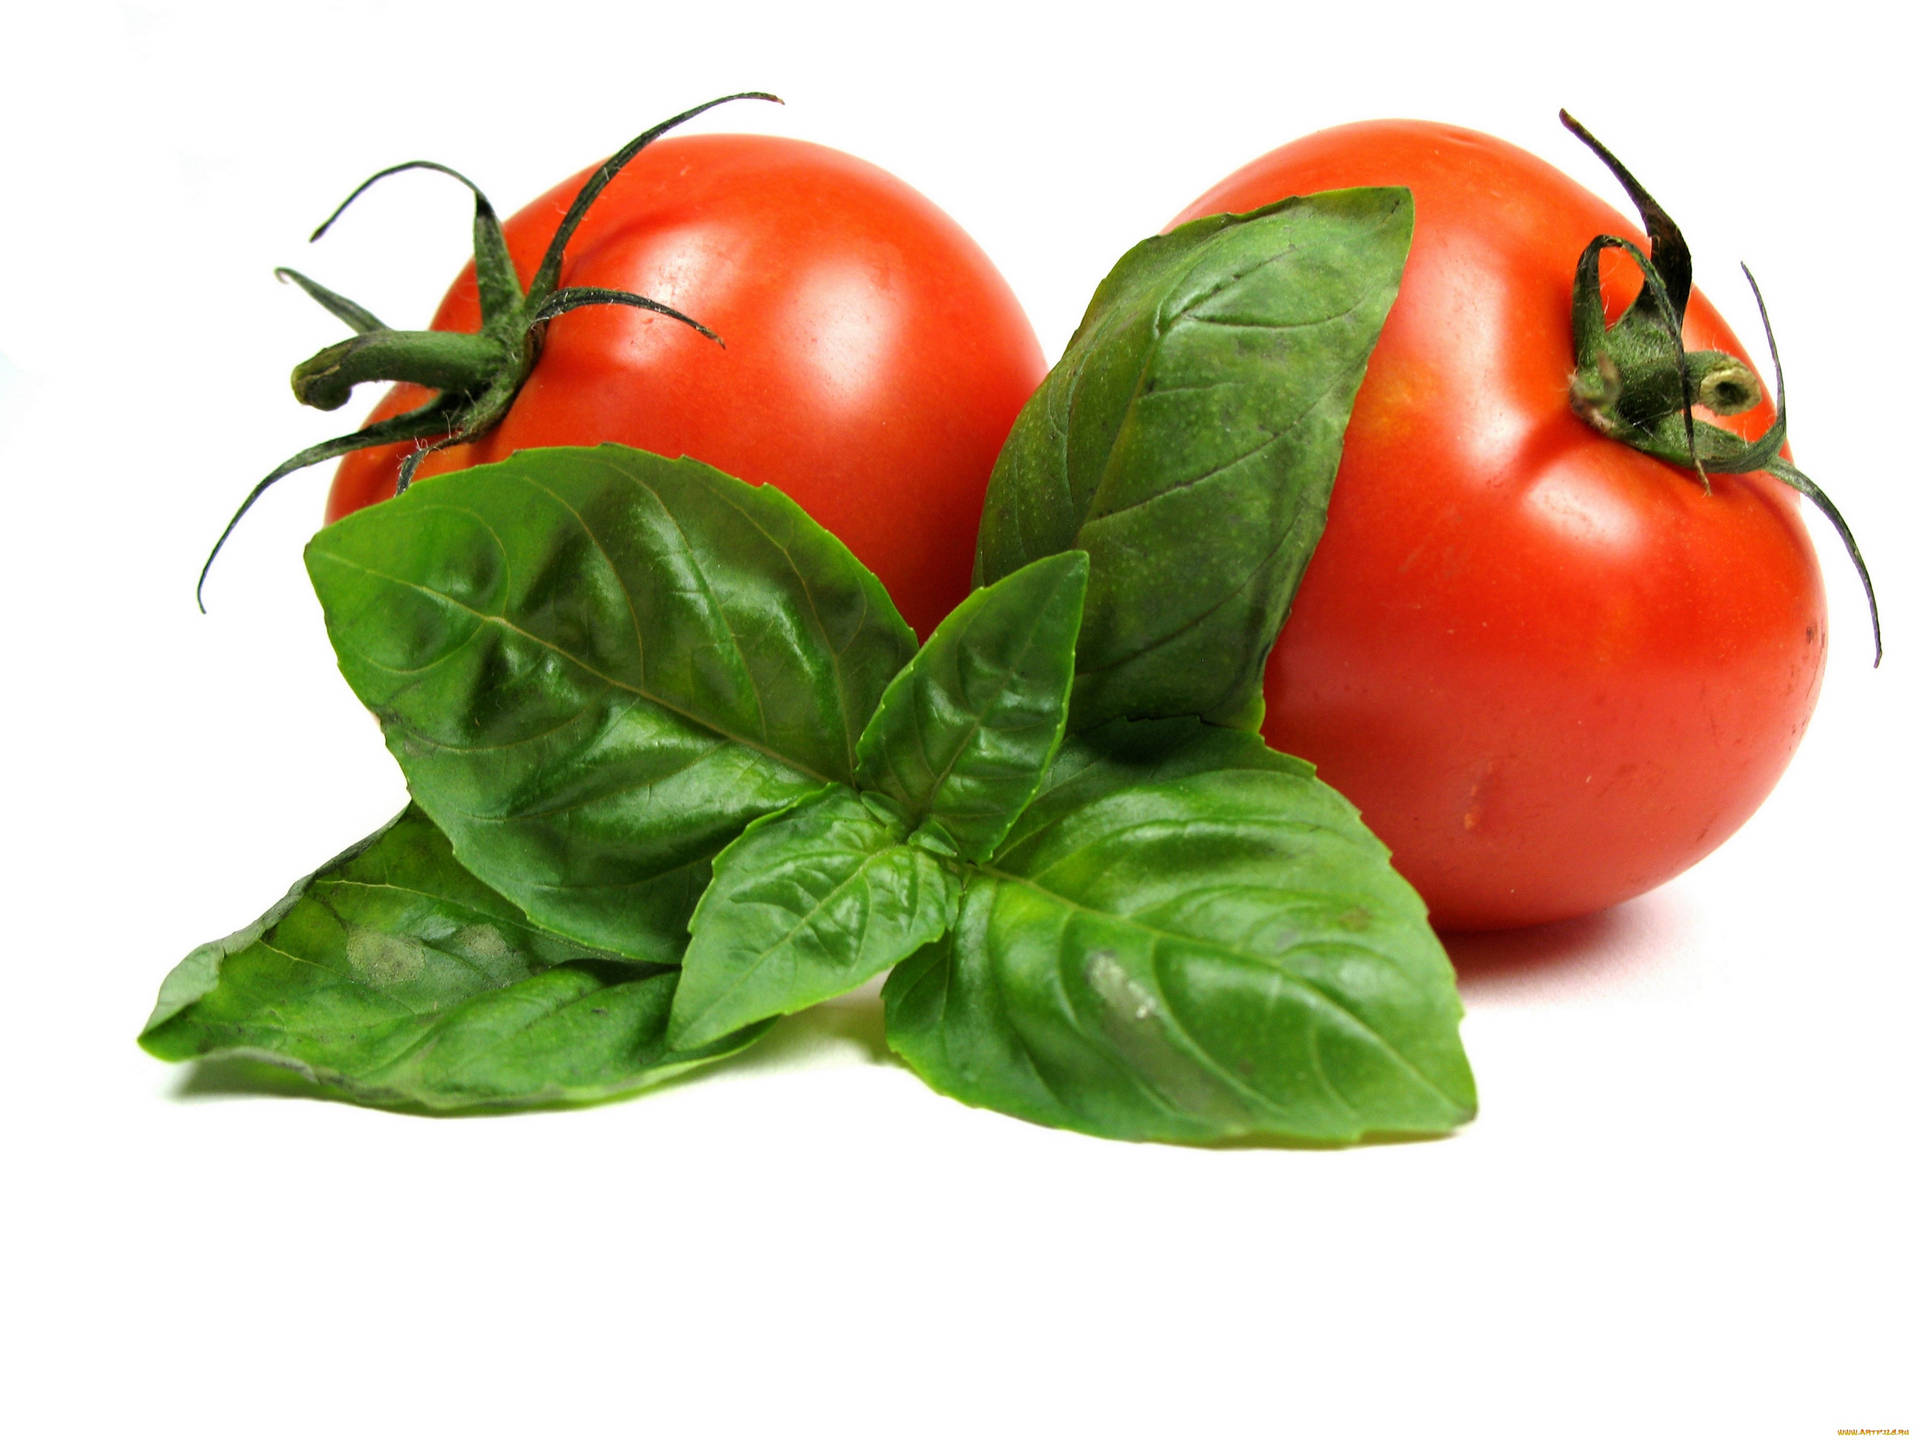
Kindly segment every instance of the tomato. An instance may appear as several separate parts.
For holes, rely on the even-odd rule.
[[[1409,265],[1354,408],[1325,530],[1266,670],[1267,739],[1303,757],[1356,803],[1445,929],[1505,927],[1576,916],[1628,899],[1684,870],[1725,840],[1766,797],[1796,749],[1816,701],[1828,646],[1824,590],[1794,493],[1764,474],[1699,476],[1600,435],[1570,408],[1572,278],[1580,252],[1600,233],[1647,240],[1615,210],[1539,159],[1488,136],[1428,123],[1381,121],[1319,132],[1258,159],[1207,192],[1178,218],[1250,209],[1292,194],[1376,183],[1409,186],[1417,213]],[[1687,346],[1744,355],[1722,318],[1696,296],[1684,315]],[[1601,271],[1609,315],[1620,313],[1640,285],[1631,261]],[[1767,403],[1718,423],[1752,439],[1773,420]]]
[[[502,458],[524,447],[613,441],[669,455],[689,454],[750,482],[778,485],[879,575],[908,621],[923,636],[968,592],[975,535],[988,475],[1014,417],[1045,372],[1043,355],[1018,301],[986,256],[953,221],[910,187],[870,164],[820,146],[778,137],[719,134],[660,138],[634,158],[598,198],[569,242],[560,284],[633,291],[682,311],[721,336],[725,347],[669,317],[611,304],[575,310],[549,321],[540,358],[503,421],[475,441],[426,456],[417,476]],[[328,521],[393,494],[406,443],[353,452],[339,465],[325,512]],[[524,286],[588,170],[557,186],[504,223],[508,246]],[[432,321],[435,330],[477,331],[482,316],[471,263],[450,290]],[[426,402],[434,392],[398,384],[369,417],[380,421]]]

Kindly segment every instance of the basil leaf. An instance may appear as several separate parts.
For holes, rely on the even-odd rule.
[[[920,651],[890,683],[858,744],[858,782],[895,798],[914,824],[931,816],[952,836],[962,856],[973,860],[990,854],[1038,788],[1063,733],[1087,573],[1086,556],[1073,552],[1036,562],[971,595],[937,627]]]
[[[525,451],[506,461],[430,479],[320,531],[308,546],[307,562],[344,675],[381,722],[415,799],[447,834],[462,864],[546,927],[585,943],[647,961],[677,961],[688,915],[708,878],[710,859],[751,820],[854,773],[854,743],[888,682],[916,645],[876,578],[778,490],[751,487],[697,462],[605,447]]]
[[[1461,1008],[1447,957],[1425,922],[1423,906],[1352,809],[1301,762],[1269,752],[1254,735],[1169,721],[1112,726],[1067,744],[1051,781],[995,856],[970,875],[953,931],[894,970],[885,992],[889,1041],[911,1066],[943,1093],[1040,1122],[1118,1138],[1206,1142],[1246,1136],[1348,1142],[1368,1134],[1444,1132],[1475,1113],[1474,1084],[1456,1033]]]
[[[447,841],[416,806],[300,883],[253,926],[194,951],[166,978],[140,1044],[162,1060],[241,1056],[286,1066],[363,1103],[447,1110],[587,1099],[626,1091],[746,1045],[759,1031],[743,1031],[699,1048],[670,1048],[665,1035],[677,971],[598,955],[532,927],[509,903],[458,866]]]
[[[975,580],[991,582],[1044,555],[1080,548],[1091,556],[1091,573],[1073,697],[1072,728],[1085,729],[1114,717],[1197,714],[1228,723],[1257,724],[1264,663],[1320,534],[1353,400],[1398,285],[1413,230],[1412,199],[1404,189],[1358,189],[1289,199],[1245,215],[1208,217],[1137,245],[1101,284],[1068,350],[1017,419],[993,474],[980,529]]]
[[[782,812],[756,820],[715,860],[713,881],[695,912],[668,1039],[677,1046],[700,1046],[762,1018],[786,1013],[852,990],[942,934],[951,921],[960,891],[951,848],[935,836],[910,837],[907,821],[889,801],[836,784]]]

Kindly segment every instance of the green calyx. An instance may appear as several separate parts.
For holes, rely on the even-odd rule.
[[[1698,408],[1723,417],[1746,413],[1765,398],[1759,379],[1741,359],[1718,351],[1687,351],[1681,332],[1692,280],[1691,254],[1676,224],[1611,152],[1563,109],[1560,120],[1603,161],[1633,199],[1652,244],[1647,252],[1625,238],[1602,235],[1591,240],[1577,262],[1573,299],[1575,366],[1569,398],[1575,413],[1601,433],[1669,463],[1694,471],[1709,490],[1711,474],[1767,473],[1807,498],[1835,528],[1866,592],[1877,666],[1882,656],[1881,632],[1873,583],[1852,533],[1836,506],[1817,485],[1782,456],[1787,422],[1784,380],[1764,302],[1750,271],[1742,267],[1759,309],[1776,376],[1777,416],[1766,432],[1753,441],[1695,416]],[[1599,279],[1599,256],[1607,249],[1624,250],[1641,269],[1645,283],[1633,303],[1610,327],[1606,321]]]
[[[365,308],[293,270],[281,267],[275,276],[295,284],[354,331],[354,336],[325,348],[294,368],[291,387],[300,403],[328,411],[343,407],[358,384],[406,382],[437,392],[420,408],[301,450],[259,481],[229,520],[204,563],[194,592],[204,614],[202,591],[213,562],[242,517],[269,487],[291,472],[365,448],[408,441],[416,444],[399,469],[398,489],[406,489],[422,459],[433,451],[473,440],[495,426],[505,416],[538,361],[548,323],[568,311],[594,305],[622,305],[666,316],[723,345],[722,337],[676,309],[635,293],[596,287],[561,287],[559,281],[566,246],[595,201],[626,164],[660,136],[716,106],[740,99],[780,100],[766,92],[740,92],[696,105],[637,136],[596,170],[565,212],[530,283],[522,288],[496,211],[482,191],[463,174],[433,161],[411,161],[380,171],[356,188],[309,237],[317,241],[361,194],[381,179],[408,170],[433,170],[459,181],[475,196],[473,234],[476,277],[482,316],[479,332],[403,331],[388,327]]]

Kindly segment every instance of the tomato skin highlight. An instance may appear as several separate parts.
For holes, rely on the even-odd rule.
[[[630,290],[685,312],[722,336],[724,348],[673,319],[619,306],[597,306],[566,313],[549,323],[540,359],[503,422],[473,442],[427,456],[417,478],[503,458],[522,448],[613,441],[671,456],[688,454],[753,483],[776,484],[876,572],[922,638],[970,589],[973,546],[988,476],[1013,419],[1046,371],[1044,356],[1020,305],[989,259],[951,219],[907,185],[868,163],[824,147],[780,137],[723,134],[663,137],[636,156],[598,199],[568,246],[560,283]],[[353,452],[340,463],[326,507],[327,522],[394,493],[405,444]],[[504,222],[510,251],[524,285],[590,166]],[[433,329],[474,331],[481,323],[474,269],[469,263],[441,304]],[[432,392],[398,384],[368,417],[381,420],[426,402]]]
[[[1445,930],[1509,927],[1579,916],[1631,898],[1685,870],[1731,835],[1772,790],[1807,728],[1828,650],[1825,593],[1795,494],[1766,475],[1698,477],[1597,434],[1570,409],[1572,278],[1582,247],[1603,232],[1647,243],[1638,227],[1545,162],[1490,136],[1423,122],[1374,122],[1320,132],[1259,158],[1203,195],[1174,222],[1326,189],[1393,183],[1413,190],[1416,220],[1408,268],[1356,402],[1323,536],[1267,667],[1265,735],[1272,746],[1304,757],[1357,805]],[[1687,345],[1747,356],[1719,315],[1696,293],[1684,324]],[[1631,264],[1602,263],[1610,318],[1630,302],[1639,280]],[[1768,403],[1717,422],[1751,439],[1773,420]]]

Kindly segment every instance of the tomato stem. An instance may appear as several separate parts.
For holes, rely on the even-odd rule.
[[[291,389],[300,403],[322,410],[336,410],[346,403],[353,388],[365,380],[389,380],[402,373],[408,381],[439,391],[466,394],[478,390],[513,359],[496,340],[484,333],[408,332],[381,329],[327,347],[294,369]]]
[[[1649,253],[1623,237],[1597,236],[1583,251],[1576,266],[1572,306],[1575,369],[1569,389],[1572,410],[1596,430],[1647,454],[1693,471],[1710,493],[1710,474],[1766,473],[1806,497],[1837,531],[1866,594],[1877,668],[1883,652],[1877,602],[1871,578],[1851,530],[1837,508],[1817,485],[1780,455],[1787,437],[1784,378],[1766,307],[1751,273],[1742,267],[1759,308],[1775,373],[1778,401],[1773,423],[1753,442],[1726,428],[1695,418],[1696,407],[1724,417],[1747,413],[1766,397],[1760,380],[1741,359],[1718,351],[1686,351],[1681,331],[1693,279],[1690,253],[1680,229],[1616,157],[1563,109],[1562,122],[1606,164],[1634,201],[1651,242]],[[1605,320],[1598,259],[1607,248],[1624,251],[1643,271],[1643,287],[1629,308],[1610,326]]]
[[[324,410],[341,408],[357,385],[371,381],[412,383],[436,392],[434,399],[410,412],[313,446],[289,458],[255,485],[223,529],[201,570],[194,597],[204,614],[203,586],[213,563],[238,522],[269,487],[293,471],[368,447],[412,440],[416,447],[401,465],[398,488],[404,491],[426,454],[479,437],[504,418],[538,361],[548,323],[574,309],[610,304],[642,309],[681,322],[719,344],[722,338],[687,314],[642,295],[593,287],[560,287],[566,244],[607,185],[636,155],[665,133],[716,106],[745,98],[783,103],[767,92],[738,92],[690,108],[635,137],[598,168],[575,197],[552,238],[529,285],[522,290],[497,213],[479,186],[456,170],[433,161],[410,161],[379,171],[358,186],[310,235],[318,241],[360,195],[379,180],[411,170],[430,170],[455,179],[474,194],[473,248],[482,319],[477,333],[392,330],[361,305],[290,269],[275,270],[355,332],[354,338],[328,346],[294,368],[291,385],[299,402]]]

